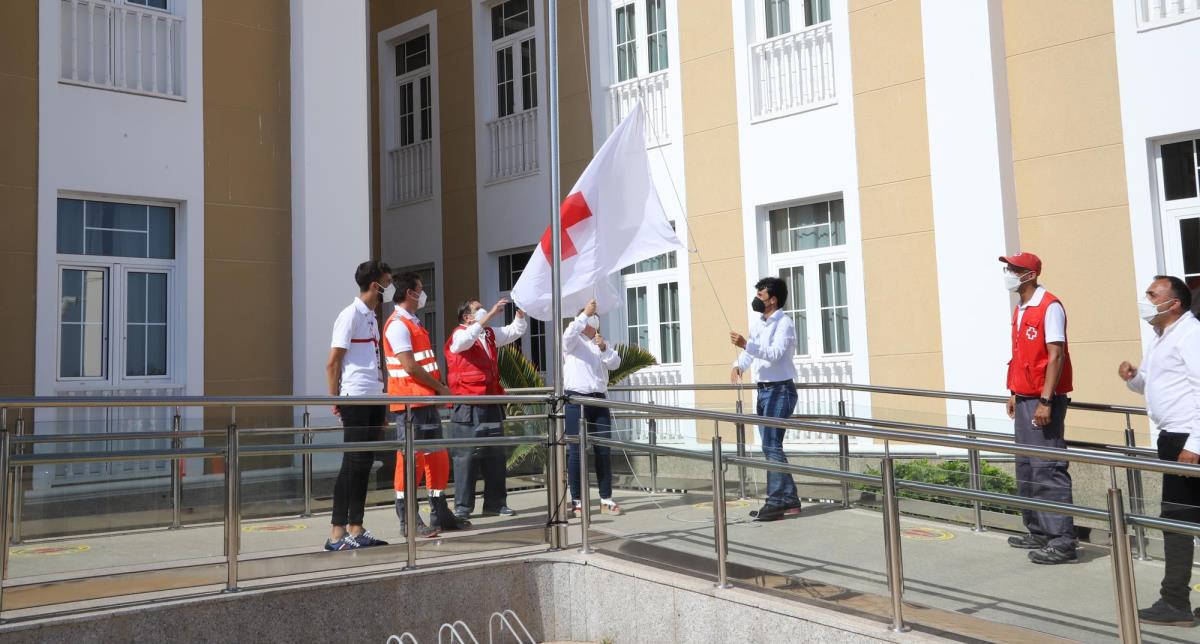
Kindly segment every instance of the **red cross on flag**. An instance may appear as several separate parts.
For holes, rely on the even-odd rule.
[[[562,291],[562,309],[564,316],[571,317],[592,298],[597,299],[601,314],[619,306],[620,296],[609,277],[624,267],[668,252],[685,250],[668,221],[654,186],[643,131],[643,109],[639,103],[619,125],[600,148],[560,207]],[[545,321],[552,319],[551,230],[548,226],[539,244],[511,292],[514,302],[534,318]]]

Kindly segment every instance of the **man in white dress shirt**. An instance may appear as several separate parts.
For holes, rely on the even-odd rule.
[[[1140,368],[1124,361],[1119,367],[1119,374],[1131,390],[1144,395],[1149,416],[1158,430],[1157,445],[1159,459],[1191,464],[1200,463],[1200,322],[1190,311],[1192,297],[1187,285],[1177,277],[1156,276],[1138,304],[1140,317],[1153,327],[1156,336],[1147,349]],[[1154,624],[1192,626],[1195,622],[1189,598],[1194,545],[1192,536],[1164,531],[1165,568],[1158,601],[1149,608],[1138,611],[1141,621]],[[1200,523],[1200,478],[1163,474],[1161,517],[1168,519]]]
[[[570,395],[606,399],[609,372],[618,368],[621,362],[620,356],[600,335],[596,301],[592,300],[567,327],[562,336],[564,359],[564,389]],[[568,404],[565,409],[565,431],[567,435],[578,435],[581,418],[588,434],[605,438],[610,437],[611,415],[607,408]],[[612,498],[612,478],[610,448],[593,444],[596,472],[601,502],[601,511],[616,515],[623,511]],[[569,446],[568,469],[569,485],[573,503],[573,513],[579,515],[582,511],[580,476],[580,445],[572,442]]]
[[[528,325],[524,312],[518,309],[511,324],[496,328],[490,327],[489,322],[504,312],[509,301],[503,297],[490,309],[485,309],[478,300],[468,300],[458,307],[459,325],[445,344],[449,388],[454,395],[504,395],[505,391],[500,381],[498,362],[498,349],[519,340],[524,334]],[[469,519],[474,509],[476,479],[481,472],[484,479],[483,513],[511,517],[516,513],[506,505],[506,450],[503,446],[451,449],[455,484],[455,515],[461,519]],[[455,438],[492,437],[502,436],[503,406],[498,404],[477,405],[454,404],[451,414],[450,437]]]
[[[794,321],[782,310],[789,296],[786,281],[776,277],[766,277],[755,283],[756,295],[751,301],[752,308],[758,315],[751,320],[750,340],[735,332],[730,333],[731,343],[742,350],[732,367],[731,380],[737,384],[747,370],[751,370],[758,388],[757,414],[764,417],[789,418],[793,414],[798,398],[795,382],[796,373],[793,361],[797,343]],[[759,521],[771,521],[800,514],[801,504],[793,477],[788,473],[767,471],[767,498],[764,507],[750,514]],[[762,425],[759,430],[763,454],[768,461],[788,463],[783,448],[784,428]]]

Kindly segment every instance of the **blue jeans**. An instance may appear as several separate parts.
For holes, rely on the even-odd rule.
[[[795,384],[788,382],[758,387],[757,414],[764,417],[783,418],[791,418],[798,400]],[[767,505],[800,505],[795,483],[792,474],[768,471],[767,478]],[[788,463],[782,447],[785,429],[762,425],[760,429],[762,451],[766,460],[775,462]]]
[[[581,411],[586,425],[585,430],[589,436],[610,437],[611,419],[610,411],[606,408],[568,404],[565,408],[565,434],[571,436],[578,434]],[[612,498],[612,477],[610,448],[596,445],[592,445],[600,498]],[[571,443],[568,447],[568,482],[572,500],[581,500],[580,472],[581,466],[581,452],[579,443]],[[594,394],[593,397],[604,398],[603,394]]]

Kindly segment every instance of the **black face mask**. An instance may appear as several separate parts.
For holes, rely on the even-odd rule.
[[[766,305],[764,301],[756,297],[751,299],[751,308],[757,313],[761,314],[765,312]]]

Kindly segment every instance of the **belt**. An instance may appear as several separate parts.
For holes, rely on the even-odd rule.
[[[783,385],[794,385],[794,381],[790,380],[781,380],[777,381],[773,381],[761,382],[757,383],[757,387],[760,389],[770,388],[771,387]]]
[[[595,393],[583,393],[570,390],[565,390],[566,395],[576,396],[589,397],[601,399],[606,399],[606,394],[597,392]]]

